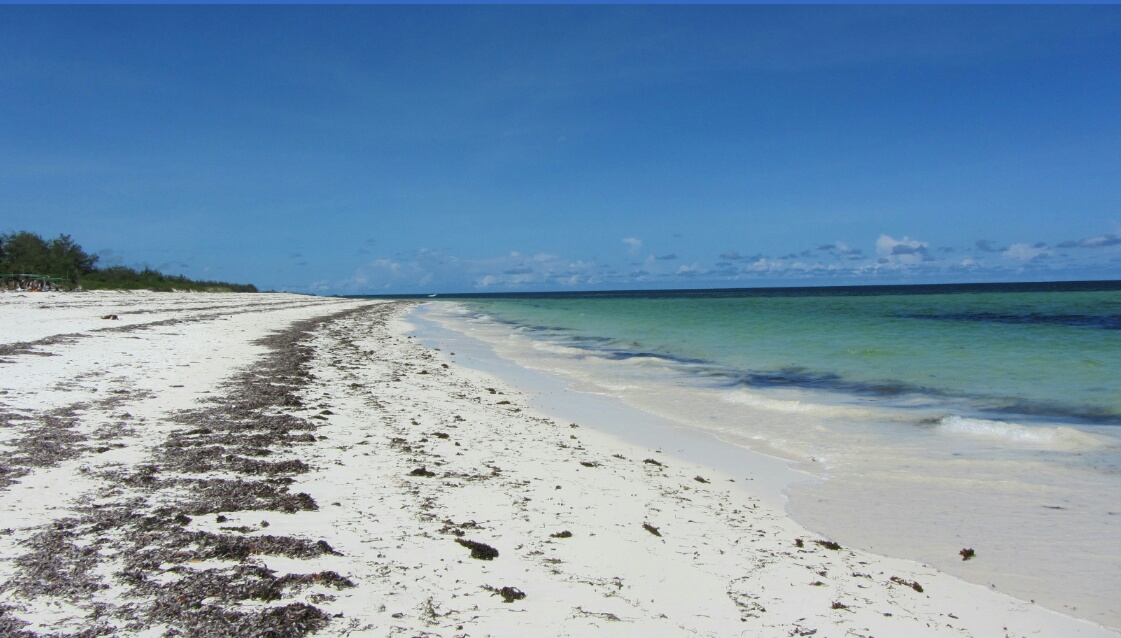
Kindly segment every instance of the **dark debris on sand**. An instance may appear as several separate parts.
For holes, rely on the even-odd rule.
[[[0,344],[0,363],[11,363],[11,357],[25,355],[48,356],[55,356],[55,353],[38,349],[39,347],[60,344],[71,343],[80,338],[89,337],[90,335],[82,333],[65,334],[55,335],[34,341],[28,342],[17,342],[5,344]]]
[[[498,550],[491,546],[486,544],[461,538],[456,538],[455,542],[471,550],[470,556],[475,559],[482,560],[492,560],[500,555]]]
[[[15,560],[16,572],[0,589],[15,592],[11,606],[0,606],[0,635],[30,638],[35,635],[18,616],[19,599],[52,599],[73,605],[87,614],[75,636],[125,635],[168,626],[167,636],[211,637],[218,636],[298,637],[321,630],[332,617],[316,606],[292,600],[293,592],[309,587],[342,589],[355,586],[351,580],[333,571],[278,574],[258,563],[256,557],[279,556],[300,559],[339,554],[326,540],[266,535],[242,525],[216,533],[191,529],[193,517],[217,515],[217,522],[229,520],[224,514],[261,509],[282,512],[314,511],[319,507],[311,495],[289,491],[295,477],[312,469],[297,457],[303,447],[316,444],[317,422],[286,413],[303,405],[298,393],[313,380],[309,368],[314,353],[307,337],[324,323],[365,311],[372,321],[383,321],[392,310],[389,304],[352,310],[296,324],[257,342],[269,348],[269,354],[221,388],[223,393],[198,409],[181,412],[175,419],[183,427],[167,437],[153,456],[129,467],[97,474],[109,487],[110,502],[95,501],[77,509],[76,517],[57,520],[20,542],[25,552]],[[0,488],[29,464],[56,464],[77,454],[83,440],[72,430],[73,410],[41,416],[34,427],[44,430],[32,448],[18,452],[0,465]],[[227,565],[202,571],[189,563],[209,560],[226,561]],[[95,602],[95,594],[112,587],[114,603]],[[277,603],[263,608],[241,608],[245,599]]]
[[[484,589],[502,597],[505,603],[509,603],[526,598],[526,594],[516,587],[510,586],[505,586],[498,588],[485,584]]]
[[[74,430],[78,423],[77,411],[89,407],[81,403],[22,418],[18,415],[5,414],[5,426],[21,428],[21,435],[9,444],[14,448],[0,459],[0,489],[8,487],[37,468],[50,467],[79,456],[86,451],[85,441],[87,437]]]

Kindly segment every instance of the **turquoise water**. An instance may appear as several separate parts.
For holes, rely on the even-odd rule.
[[[950,290],[931,295],[928,289],[812,291],[728,291],[463,298],[426,304],[417,317],[484,343],[500,358],[562,378],[571,390],[607,395],[727,444],[778,457],[814,478],[787,488],[787,511],[802,524],[845,545],[924,562],[961,577],[1068,613],[1121,629],[1121,608],[1114,593],[1121,587],[1121,294],[1114,284],[1103,290]],[[957,552],[971,546],[985,558],[962,563]]]
[[[715,383],[761,388],[805,388],[830,393],[835,400],[874,398],[885,404],[945,405],[949,412],[1032,421],[1041,419],[1117,425],[1121,418],[1121,291],[852,296],[667,298],[628,297],[585,299],[495,299],[470,301],[465,305],[471,312],[492,317],[531,337],[585,350],[588,356],[621,359],[651,356],[691,367],[694,374]]]

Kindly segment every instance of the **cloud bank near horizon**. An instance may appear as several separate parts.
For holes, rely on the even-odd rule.
[[[1012,243],[1004,247],[989,239],[977,239],[972,245],[932,247],[929,242],[908,236],[896,237],[885,233],[876,237],[869,252],[841,241],[816,245],[797,252],[775,255],[729,249],[717,255],[691,256],[643,252],[643,239],[631,236],[622,239],[619,254],[588,258],[571,258],[543,252],[529,253],[514,251],[487,258],[466,258],[449,251],[425,248],[392,257],[380,257],[359,265],[350,277],[334,281],[322,280],[310,286],[311,291],[349,294],[529,291],[667,287],[749,287],[755,285],[827,285],[831,283],[917,283],[943,281],[991,281],[1113,278],[1121,276],[1121,238],[1111,233],[1056,242]]]

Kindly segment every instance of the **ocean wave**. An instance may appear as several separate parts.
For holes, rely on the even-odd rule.
[[[725,402],[773,411],[795,413],[819,412],[823,406],[794,400],[788,400],[772,399],[741,391],[723,393],[721,399]]]
[[[937,422],[939,431],[951,434],[990,438],[1020,443],[1065,449],[1088,449],[1104,447],[1108,445],[1106,441],[1092,434],[1067,426],[1048,427],[1044,426],[1027,426],[1008,422],[969,418],[953,415],[943,417]]]
[[[527,339],[530,343],[530,347],[534,350],[551,354],[569,357],[584,357],[590,353],[585,349],[577,347],[566,346],[541,340]]]

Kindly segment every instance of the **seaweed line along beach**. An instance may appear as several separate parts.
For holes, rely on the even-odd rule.
[[[434,303],[417,315],[417,302],[284,295],[91,292],[5,294],[0,302],[0,635],[428,636],[1117,636],[1115,629],[964,580],[923,562],[881,556],[797,523],[784,511],[781,490],[801,468],[727,444],[749,468],[688,455],[629,436],[627,428],[664,428],[656,411],[640,411],[616,395],[542,382],[484,341],[430,324]],[[984,571],[990,548],[953,547],[955,560]],[[976,549],[968,562],[957,551]],[[565,419],[566,409],[587,417]]]

